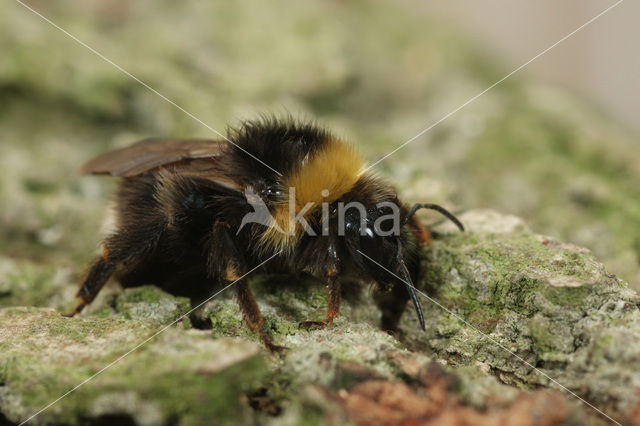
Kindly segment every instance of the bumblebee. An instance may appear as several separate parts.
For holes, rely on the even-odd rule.
[[[410,208],[401,202],[393,187],[365,171],[365,163],[355,148],[316,125],[270,118],[245,122],[228,132],[229,141],[200,139],[147,139],[128,147],[103,154],[86,163],[80,171],[85,174],[103,174],[123,178],[116,196],[116,228],[103,241],[101,254],[92,262],[76,296],[80,300],[71,317],[90,304],[111,276],[115,275],[124,288],[153,283],[171,294],[203,301],[225,284],[233,283],[240,309],[249,329],[257,333],[270,352],[281,352],[283,348],[274,344],[245,276],[250,271],[273,273],[307,273],[326,282],[328,294],[327,316],[321,321],[307,321],[300,324],[305,329],[329,326],[340,313],[341,280],[352,278],[373,283],[378,290],[387,290],[378,299],[384,329],[395,330],[408,299],[412,301],[423,329],[424,319],[413,285],[420,273],[419,251],[421,244],[428,244],[431,234],[413,215],[420,207],[438,210],[463,229],[462,224],[441,206],[420,203]]]

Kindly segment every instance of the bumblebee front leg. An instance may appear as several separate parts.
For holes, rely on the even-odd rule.
[[[386,293],[379,292],[374,294],[374,298],[381,312],[381,329],[392,334],[397,334],[399,331],[399,323],[410,297],[404,286],[395,285],[390,292]]]
[[[408,223],[410,231],[416,239],[420,245],[431,245],[432,234],[430,230],[421,223],[419,219],[415,216],[411,216],[411,217]]]

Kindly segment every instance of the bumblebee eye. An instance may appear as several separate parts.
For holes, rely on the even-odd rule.
[[[279,198],[283,193],[280,182],[276,182],[268,184],[261,192],[267,198],[272,200],[275,199]]]

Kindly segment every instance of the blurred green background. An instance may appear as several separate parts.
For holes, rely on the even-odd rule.
[[[265,113],[316,120],[359,147],[372,163],[495,82],[515,68],[414,1],[206,2],[138,1],[117,0],[73,3],[32,1],[27,4],[223,134],[227,125]],[[76,168],[93,155],[149,136],[216,137],[211,131],[16,2],[0,3],[0,141],[0,297],[5,289],[42,285],[43,301],[52,283],[70,288],[70,297],[80,273],[97,248],[102,219],[115,182],[107,178],[79,177]],[[535,231],[590,248],[610,270],[640,290],[640,148],[636,137],[603,109],[557,86],[543,83],[523,73],[510,78],[375,167],[380,175],[393,181],[407,202],[439,202],[458,212],[478,208],[490,208],[524,217]],[[70,300],[61,300],[48,304],[69,306]]]

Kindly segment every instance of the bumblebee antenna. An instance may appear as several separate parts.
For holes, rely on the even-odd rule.
[[[465,230],[463,225],[457,217],[441,206],[436,204],[420,203],[416,203],[411,209],[407,215],[402,222],[403,227],[415,213],[420,209],[429,209],[437,211],[453,222],[461,231]]]
[[[402,256],[403,252],[401,244],[398,244],[397,261],[400,267],[400,272],[402,276],[402,280],[406,286],[414,306],[422,329],[426,332],[426,329],[423,314],[421,307],[417,298],[416,292],[405,264]]]

